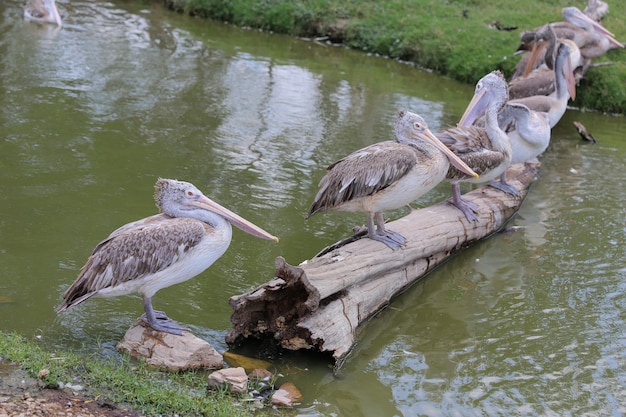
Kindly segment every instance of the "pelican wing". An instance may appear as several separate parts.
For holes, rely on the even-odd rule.
[[[355,152],[329,166],[326,174],[320,181],[320,188],[309,211],[309,216],[321,211],[330,210],[339,206],[344,203],[358,198],[372,195],[392,185],[414,167],[417,162],[416,151],[410,146],[391,141],[387,141],[371,145]]]
[[[513,80],[509,83],[509,95],[510,99],[513,99],[539,95],[539,96],[551,94],[555,89],[554,76],[554,72],[545,66],[532,71],[527,77],[520,77]]]
[[[98,245],[81,270],[77,279],[65,292],[63,304],[57,310],[63,311],[85,300],[105,288],[114,287],[128,281],[138,280],[165,269],[179,260],[203,238],[209,225],[197,220],[186,218],[170,218],[164,215],[157,215],[123,226],[115,231],[104,241]]]
[[[461,155],[473,152],[477,149],[483,148],[490,149],[493,147],[489,138],[486,133],[485,128],[474,126],[470,126],[468,127],[456,127],[450,128],[436,134],[436,137],[457,155],[461,158]]]
[[[494,149],[485,129],[474,126],[461,128],[457,127],[448,129],[435,135],[448,147],[464,162],[478,174],[482,175],[503,163],[506,158],[503,152]],[[468,178],[468,175],[458,170],[451,164],[447,176],[448,179],[463,179]]]

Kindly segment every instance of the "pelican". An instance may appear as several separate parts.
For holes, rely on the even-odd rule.
[[[527,77],[530,72],[545,63],[545,58],[552,57],[555,49],[556,35],[550,25],[548,24],[534,31],[527,31],[522,33],[521,38],[522,43],[514,54],[523,53],[522,57],[518,63],[510,79],[509,84],[519,77]]]
[[[57,308],[57,312],[65,311],[90,298],[109,297],[138,293],[142,296],[145,314],[141,318],[155,330],[178,335],[186,329],[167,317],[165,313],[153,310],[152,297],[160,289],[189,280],[204,271],[223,255],[230,243],[232,234],[231,224],[254,236],[278,242],[278,238],[209,199],[191,183],[169,179],[159,178],[155,187],[155,201],[161,213],[122,226],[97,245],[73,284],[66,290],[62,304]]]
[[[584,10],[583,13],[588,16],[593,20],[600,23],[604,16],[608,11],[609,7],[607,3],[601,0],[588,0],[587,5]]]
[[[512,149],[511,164],[526,162],[542,154],[547,148],[549,144],[551,135],[551,129],[549,123],[549,117],[547,113],[533,111],[521,103],[507,102],[498,115],[498,121],[500,126],[506,133],[510,140]],[[502,184],[506,184],[506,171],[501,174],[500,181]]]
[[[572,79],[576,82],[575,73],[582,77],[582,68],[586,66],[586,61],[582,58],[578,46],[572,41],[568,39],[562,39],[557,41],[556,35],[550,25],[544,25],[536,34],[537,38],[532,51],[527,54],[528,59],[523,59],[519,62],[514,75],[509,82],[509,98],[514,99],[538,95],[551,95],[555,90],[555,77],[557,76],[554,71],[557,47],[559,42],[568,44],[570,50],[568,57],[570,64],[572,75]],[[522,63],[524,68],[520,75],[516,76],[521,70]]]
[[[507,84],[500,71],[494,71],[480,79],[476,86],[474,95],[462,117],[457,127],[450,128],[437,133],[436,136],[480,176],[480,178],[472,178],[450,166],[446,179],[452,183],[452,198],[450,203],[462,211],[468,221],[476,221],[477,206],[473,203],[463,199],[460,192],[460,182],[481,183],[493,180],[506,171],[510,164],[512,151],[511,144],[507,135],[498,125],[498,113],[508,98]],[[517,190],[507,184],[491,182],[492,186],[510,194],[517,195]],[[484,113],[484,127],[471,126],[473,122]]]
[[[62,26],[62,20],[54,0],[29,0],[23,5],[25,19],[35,21],[41,23],[47,23],[54,24],[60,27]]]
[[[553,26],[556,32],[558,38],[570,39],[575,42],[580,49],[582,56],[587,59],[591,59],[599,57],[611,49],[620,48],[624,48],[623,44],[615,39],[615,35],[609,31],[599,23],[586,15],[574,6],[563,8],[562,13],[565,23],[570,23],[571,26],[555,23]]]
[[[386,141],[374,144],[354,152],[329,166],[326,174],[319,183],[319,190],[309,210],[307,218],[319,212],[332,210],[367,213],[368,237],[395,249],[407,243],[405,237],[398,233],[385,228],[383,215],[383,211],[404,207],[433,188],[444,179],[450,163],[469,176],[477,176],[470,168],[455,155],[432,134],[423,118],[408,111],[400,111],[395,124],[396,141]]]
[[[576,43],[580,50],[582,56],[586,59],[593,59],[599,57],[610,49],[621,48],[625,46],[614,38],[614,34],[609,31],[599,23],[590,18],[583,13],[576,7],[566,7],[562,11],[564,21],[556,22],[549,24],[555,32],[558,39],[569,39]],[[542,29],[538,28],[533,31],[522,34],[522,44],[519,49],[531,49],[529,44],[523,45],[533,38],[532,33]]]
[[[548,113],[549,119],[550,127],[554,127],[564,114],[567,108],[567,104],[570,97],[575,100],[575,83],[569,57],[570,53],[570,49],[568,45],[564,43],[559,43],[555,60],[555,93],[551,96],[538,95],[511,100],[510,102],[520,103],[532,110]]]

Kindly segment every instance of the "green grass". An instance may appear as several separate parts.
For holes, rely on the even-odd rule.
[[[228,22],[240,26],[248,26],[295,36],[326,36],[349,47],[411,62],[458,80],[472,84],[488,72],[498,68],[509,76],[518,60],[513,54],[519,44],[519,35],[523,30],[532,29],[549,22],[561,20],[562,7],[575,5],[584,10],[586,2],[581,0],[577,3],[561,0],[535,0],[524,2],[511,2],[507,0],[385,0],[293,0],[163,0],[169,7],[183,12]],[[626,50],[612,50],[596,62],[615,61],[616,65],[591,69],[579,87],[575,106],[610,113],[626,113]],[[622,41],[626,39],[626,2],[610,2],[609,12],[602,23]],[[489,26],[496,20],[504,26],[518,26],[516,31],[499,31]]]
[[[115,403],[122,403],[150,415],[190,415],[237,417],[268,414],[254,413],[252,409],[238,403],[236,398],[221,391],[206,391],[207,375],[202,372],[166,373],[154,370],[142,362],[133,360],[126,355],[116,360],[104,360],[92,357],[86,357],[73,353],[52,353],[48,352],[35,343],[25,340],[22,336],[0,332],[0,357],[19,363],[30,375],[37,377],[40,370],[46,369],[51,372],[41,380],[47,386],[58,387],[60,383],[80,384],[86,388],[86,394],[92,397],[101,396]]]

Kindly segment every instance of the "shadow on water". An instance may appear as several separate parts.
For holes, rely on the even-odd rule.
[[[303,220],[326,165],[356,149],[391,137],[391,125],[398,109],[405,108],[423,115],[433,130],[456,123],[474,88],[409,66],[334,46],[257,32],[173,14],[154,4],[58,1],[68,17],[62,31],[22,21],[18,0],[0,4],[0,131],[0,196],[4,218],[0,222],[0,329],[41,336],[48,346],[117,354],[113,346],[143,309],[137,296],[91,301],[57,317],[53,309],[98,241],[120,225],[155,213],[151,187],[158,176],[190,180],[214,199],[282,238],[278,246],[235,231],[230,249],[212,268],[189,282],[159,291],[154,304],[223,351],[230,326],[228,299],[273,278],[274,258],[279,255],[296,265],[365,221],[360,214],[330,213]],[[274,364],[300,387],[306,397],[299,413],[362,416],[401,415],[617,415],[626,413],[624,326],[626,304],[624,160],[624,119],[570,111],[555,129],[538,178],[512,224],[515,232],[496,235],[458,254],[398,298],[363,327],[358,344],[338,377],[333,376],[327,359],[304,353],[277,356]],[[416,203],[421,207],[447,198],[450,186],[442,184]],[[571,124],[579,119],[600,142],[596,145],[583,144]]]

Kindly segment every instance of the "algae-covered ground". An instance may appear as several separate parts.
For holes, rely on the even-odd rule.
[[[473,84],[482,76],[495,69],[501,69],[508,77],[519,59],[513,54],[519,44],[519,37],[523,30],[533,29],[546,23],[562,20],[561,11],[566,6],[576,6],[583,10],[587,4],[583,1],[554,0],[513,2],[505,0],[261,0],[164,0],[169,7],[182,12],[227,22],[240,26],[248,26],[293,36],[326,37],[332,42],[341,43],[349,47],[397,59],[408,61],[458,80]],[[616,49],[609,52],[594,62],[614,62],[614,65],[591,68],[580,84],[576,99],[572,106],[609,113],[626,113],[626,49]],[[603,24],[621,41],[626,41],[626,1],[609,2],[609,13],[604,17]],[[516,30],[498,30],[497,26]]]

